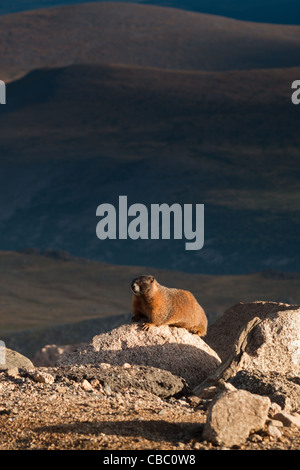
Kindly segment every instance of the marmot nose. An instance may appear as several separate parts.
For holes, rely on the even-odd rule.
[[[139,285],[134,282],[133,282],[131,286],[131,287],[133,291],[133,292],[137,293],[135,292],[139,292],[140,288],[139,290]]]

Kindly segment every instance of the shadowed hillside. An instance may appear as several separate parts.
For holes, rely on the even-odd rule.
[[[28,159],[39,158],[77,156],[85,157],[90,154],[109,152],[122,159],[127,155],[145,155],[157,152],[162,156],[194,155],[200,150],[218,150],[228,154],[227,159],[237,163],[237,153],[252,155],[255,162],[255,152],[264,153],[263,166],[266,162],[266,153],[272,152],[273,171],[276,171],[276,153],[297,150],[300,138],[298,131],[299,115],[297,107],[292,105],[290,84],[294,77],[299,75],[300,69],[290,69],[224,72],[179,72],[137,67],[84,65],[57,69],[36,71],[8,86],[7,93],[10,97],[6,106],[1,113],[1,144],[3,158],[17,157]],[[30,155],[27,149],[30,142]]]
[[[9,102],[1,116],[1,197],[3,202],[1,216],[1,246],[5,249],[20,249],[32,246],[67,250],[74,254],[113,263],[150,265],[192,271],[215,273],[240,273],[271,268],[297,270],[299,253],[297,247],[299,159],[298,108],[291,103],[287,84],[299,69],[227,72],[179,72],[115,66],[73,66],[68,68],[37,71],[8,86]],[[155,240],[135,240],[100,242],[96,236],[96,207],[103,202],[117,203],[120,194],[128,195],[129,203],[205,203],[205,247],[197,253],[184,251],[183,241]],[[15,188],[12,196],[10,188]]]

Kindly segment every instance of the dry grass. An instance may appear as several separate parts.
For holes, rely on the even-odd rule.
[[[211,321],[222,314],[227,308],[241,301],[268,300],[276,300],[289,297],[295,301],[300,298],[300,278],[282,280],[262,277],[260,273],[236,276],[212,276],[131,266],[117,266],[84,260],[61,261],[42,256],[11,252],[0,252],[0,328],[2,332],[81,321],[81,320],[122,314],[131,312],[131,296],[130,283],[133,278],[143,273],[151,272],[163,284],[169,287],[176,287],[191,290],[204,307]]]

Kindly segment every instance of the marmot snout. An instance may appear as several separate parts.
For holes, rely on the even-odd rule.
[[[154,277],[149,275],[144,275],[146,276],[141,276],[133,280],[131,284],[131,288],[134,294],[136,295],[140,295],[145,294],[150,291],[153,287],[152,284],[154,283],[155,279]]]
[[[133,313],[132,321],[144,320],[143,329],[147,330],[151,327],[165,325],[182,327],[201,336],[206,335],[207,325],[207,319],[204,311],[191,292],[185,290],[170,288],[160,285],[152,275],[145,275],[137,278],[132,281],[131,286],[134,296],[132,301]]]

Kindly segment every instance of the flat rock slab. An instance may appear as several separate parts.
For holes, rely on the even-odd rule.
[[[197,385],[209,375],[220,365],[221,361],[216,352],[211,349],[202,338],[182,328],[164,326],[152,328],[148,331],[144,331],[139,323],[132,323],[123,325],[108,332],[94,337],[91,344],[72,353],[63,355],[58,364],[64,365],[108,363],[112,365],[122,365],[126,363],[133,365],[142,365],[154,367],[168,371],[177,376],[184,378],[190,387]]]
[[[84,389],[89,391],[93,389],[92,384],[96,379],[108,394],[112,393],[122,393],[128,389],[135,389],[142,390],[162,398],[168,398],[172,396],[179,397],[188,391],[187,383],[182,379],[167,371],[152,367],[140,366],[130,366],[128,363],[123,366],[112,366],[108,364],[92,365],[88,365],[62,366],[47,368],[45,373],[44,368],[37,369],[35,373],[29,375],[35,382],[48,383],[59,382],[67,380],[71,380],[81,384]],[[48,378],[52,378],[51,382]],[[25,370],[25,375],[28,374]]]

